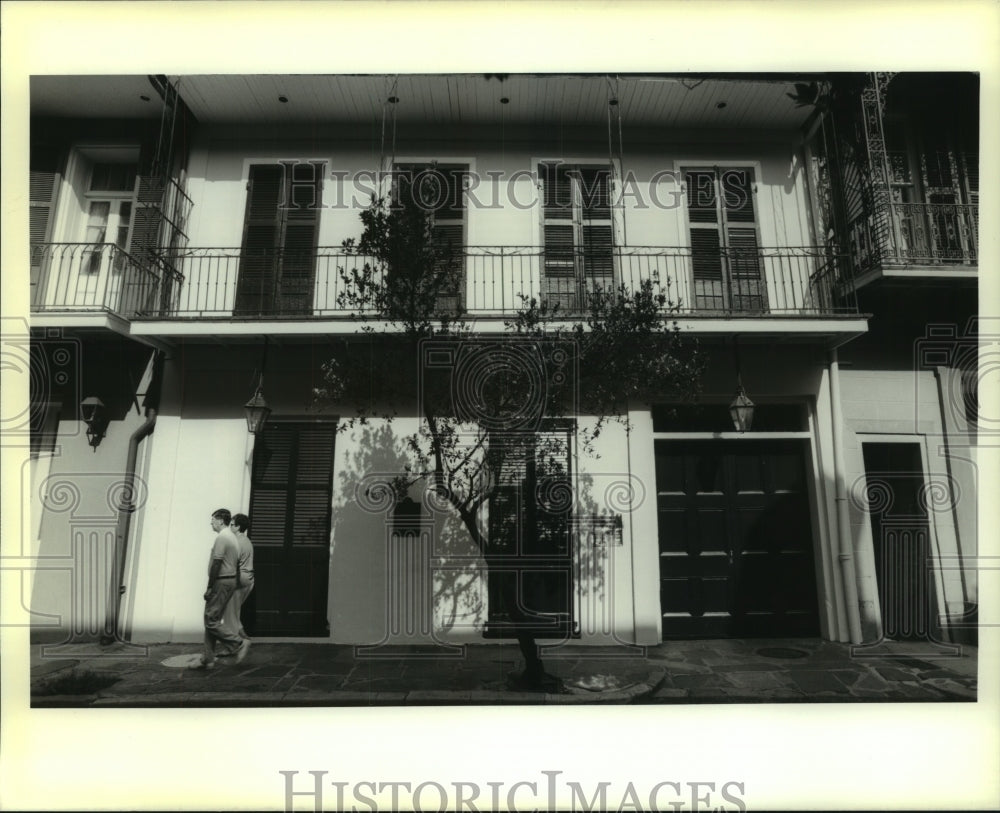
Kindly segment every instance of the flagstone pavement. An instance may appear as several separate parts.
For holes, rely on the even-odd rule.
[[[792,702],[896,702],[975,701],[977,688],[977,649],[927,642],[888,642],[859,647],[813,639],[733,639],[705,641],[671,641],[652,647],[593,647],[569,645],[544,650],[546,670],[559,679],[559,686],[536,692],[521,691],[509,680],[522,666],[514,643],[444,647],[362,648],[332,644],[254,642],[242,664],[223,657],[212,671],[194,669],[201,648],[196,644],[113,645],[105,648],[95,642],[31,647],[31,701],[33,707],[162,707],[585,704],[670,704]]]

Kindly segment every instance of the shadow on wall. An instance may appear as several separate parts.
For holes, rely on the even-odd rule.
[[[335,486],[330,588],[331,635],[337,642],[361,644],[398,643],[433,644],[481,641],[489,615],[489,577],[486,563],[457,512],[428,491],[426,479],[413,484],[401,503],[390,484],[393,478],[416,466],[405,441],[388,424],[375,428],[370,425],[356,429]],[[601,475],[583,475],[574,488],[549,488],[549,483],[539,482],[535,498],[564,535],[572,566],[564,569],[577,620],[585,634],[610,635],[620,627],[614,616],[615,602],[608,573],[621,545],[621,513],[615,510],[623,484],[610,476],[607,484]],[[405,533],[398,524],[403,507],[409,507]],[[491,528],[485,507],[480,520],[485,533]],[[546,646],[558,646],[559,636],[546,640]],[[631,604],[626,626],[631,633]]]

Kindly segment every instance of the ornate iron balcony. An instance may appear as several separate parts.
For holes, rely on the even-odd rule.
[[[978,266],[978,207],[970,204],[938,203],[892,203],[880,210],[876,210],[871,217],[860,217],[850,224],[849,231],[853,251],[851,267],[854,277],[882,267],[935,266],[945,274],[949,268]]]

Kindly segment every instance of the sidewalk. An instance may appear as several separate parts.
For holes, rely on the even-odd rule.
[[[885,643],[852,652],[851,646],[812,639],[673,641],[644,649],[568,646],[544,654],[547,671],[563,681],[560,692],[511,691],[508,678],[522,668],[515,644],[469,645],[452,653],[419,649],[355,651],[354,646],[255,642],[243,663],[221,658],[213,671],[191,669],[201,650],[197,644],[117,645],[75,644],[31,649],[32,707],[210,707],[563,704],[974,701],[976,697],[977,648],[962,646],[958,654],[932,643]]]

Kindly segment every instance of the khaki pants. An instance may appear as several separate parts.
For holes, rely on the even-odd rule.
[[[233,627],[227,627],[224,616],[226,607],[234,593],[235,581],[231,579],[225,579],[216,581],[206,602],[204,614],[205,637],[204,642],[205,649],[203,657],[205,661],[211,661],[215,659],[215,648],[217,642],[228,648],[238,648],[242,640]]]
[[[223,625],[226,629],[236,631],[241,640],[248,637],[243,627],[240,616],[242,606],[253,589],[254,585],[252,575],[249,579],[243,573],[243,585],[238,589],[233,591],[224,611],[223,618]],[[217,654],[232,654],[238,649],[239,643],[229,651],[221,651]]]

